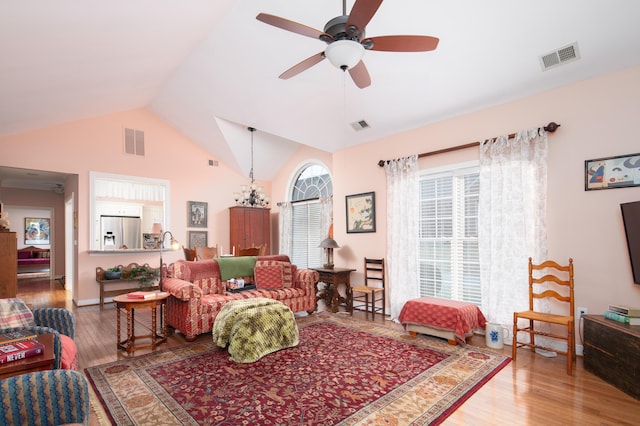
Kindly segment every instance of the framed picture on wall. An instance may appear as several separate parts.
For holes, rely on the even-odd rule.
[[[585,161],[585,191],[594,190],[620,188],[638,186],[640,185],[640,153],[625,155],[588,160]]]
[[[192,248],[197,247],[207,247],[208,241],[208,231],[188,231],[188,247],[192,249]]]
[[[208,203],[206,202],[188,201],[188,227],[207,228],[207,216],[208,218],[207,207]]]
[[[364,193],[346,196],[346,225],[347,233],[360,233],[375,232],[376,230],[375,215],[375,192],[367,192],[369,193]]]
[[[25,217],[25,235],[24,240],[26,245],[46,245],[50,244],[50,218],[35,218]]]

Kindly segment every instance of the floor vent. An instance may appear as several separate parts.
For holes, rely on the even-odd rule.
[[[577,41],[571,44],[555,50],[539,57],[540,64],[543,71],[551,69],[564,64],[570,62],[580,59],[580,56]]]
[[[128,154],[143,156],[145,155],[144,136],[144,132],[140,130],[136,130],[128,128],[124,128],[124,137],[125,153]]]
[[[352,128],[357,131],[363,130],[370,127],[368,123],[364,120],[361,120],[351,123]]]

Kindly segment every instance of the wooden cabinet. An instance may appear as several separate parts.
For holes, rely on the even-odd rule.
[[[0,232],[0,298],[15,298],[17,293],[17,237],[15,232]]]
[[[270,221],[270,209],[264,208],[235,206],[229,208],[230,214],[230,243],[231,247],[239,248],[254,247],[266,244],[265,254],[271,254]]]
[[[591,372],[635,398],[640,399],[640,356],[640,326],[631,326],[607,319],[600,315],[584,315],[584,366],[586,370]]]

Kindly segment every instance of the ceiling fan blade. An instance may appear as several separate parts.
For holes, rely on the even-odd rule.
[[[317,39],[324,33],[318,30],[296,22],[270,14],[261,13],[256,16],[256,19],[270,25],[292,32],[302,35]]]
[[[356,85],[361,89],[370,86],[371,82],[370,76],[366,67],[362,59],[357,65],[349,69],[350,75]]]
[[[393,36],[381,36],[363,39],[362,43],[368,50],[381,51],[408,52],[419,52],[435,50],[439,44],[439,39],[435,37],[416,35],[397,35]],[[371,48],[366,47],[368,43],[374,43]]]
[[[346,28],[355,27],[358,29],[357,33],[361,33],[374,15],[382,3],[382,0],[356,0],[356,1],[351,10],[346,24]]]
[[[284,79],[288,79],[295,76],[304,71],[317,64],[325,59],[324,52],[320,52],[304,60],[290,68],[281,74],[278,78]]]

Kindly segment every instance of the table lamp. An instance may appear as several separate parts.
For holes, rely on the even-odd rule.
[[[324,248],[325,252],[326,259],[326,263],[324,264],[324,268],[330,269],[334,269],[333,258],[333,248],[339,248],[339,246],[333,238],[327,237],[320,243],[320,247]]]

